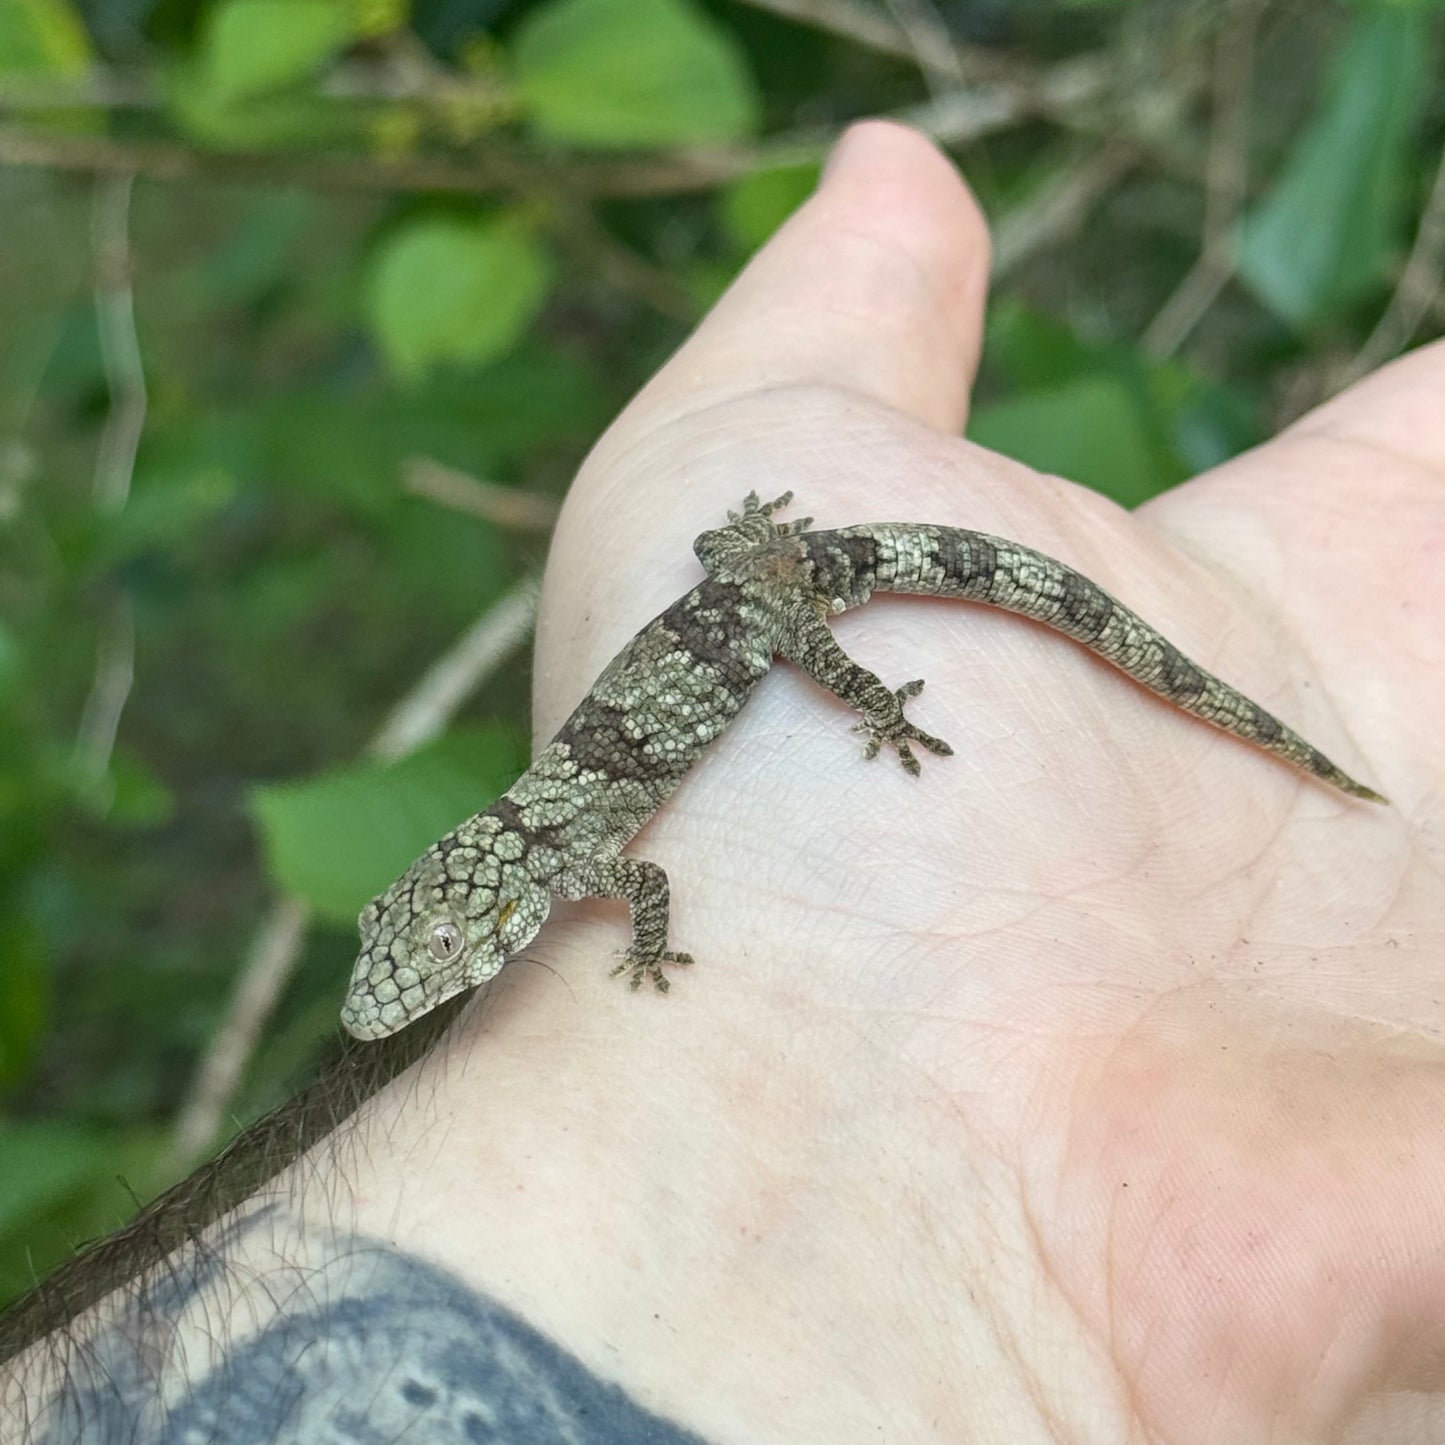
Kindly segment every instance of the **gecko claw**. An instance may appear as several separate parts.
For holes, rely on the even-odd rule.
[[[736,522],[754,516],[770,517],[773,512],[783,509],[790,504],[793,498],[793,491],[787,491],[773,501],[761,504],[758,493],[754,490],[749,492],[743,501],[743,511],[741,517],[729,510],[729,521]]]
[[[901,765],[910,776],[921,776],[921,767],[909,744],[915,744],[936,755],[951,756],[954,750],[947,742],[923,731],[907,720],[902,707],[904,700],[917,696],[925,686],[921,678],[904,684],[893,691],[893,709],[887,709],[883,717],[871,716],[854,725],[852,730],[866,734],[865,759],[874,759],[879,753],[884,743],[892,745],[896,750]]]
[[[785,508],[793,501],[793,493],[790,489],[770,503],[763,504],[759,509],[764,516],[769,516],[774,512]]]
[[[689,966],[695,961],[689,953],[667,951],[653,958],[639,958],[631,950],[623,952],[621,960],[609,973],[612,978],[630,972],[629,987],[635,991],[639,989],[645,977],[650,978],[659,993],[668,993],[671,984],[663,970],[664,963],[680,966]]]

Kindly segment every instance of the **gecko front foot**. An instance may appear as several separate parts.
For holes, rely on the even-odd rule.
[[[852,730],[866,734],[865,759],[875,758],[885,743],[891,744],[897,752],[901,765],[911,776],[919,776],[921,769],[909,743],[914,743],[937,755],[950,756],[954,751],[948,743],[923,731],[908,721],[903,711],[903,701],[921,693],[925,683],[921,679],[910,681],[893,691],[890,707],[880,708],[866,716],[862,722],[855,724]]]
[[[623,952],[622,960],[609,973],[613,977],[630,972],[629,986],[633,990],[639,989],[644,977],[650,977],[659,993],[669,992],[670,982],[664,974],[662,965],[666,963],[681,966],[691,965],[694,961],[689,953],[668,951],[651,957],[641,956],[631,948]]]
[[[729,526],[735,527],[760,519],[766,520],[777,537],[798,535],[809,530],[814,522],[812,517],[802,517],[789,522],[781,523],[770,521],[774,513],[787,507],[793,501],[793,493],[789,490],[773,501],[761,504],[757,491],[751,491],[744,500],[742,512],[727,511]]]
[[[791,503],[794,494],[790,491],[785,492],[773,502],[761,503],[758,494],[755,490],[749,492],[743,503],[743,509],[741,513],[729,510],[727,514],[729,522],[734,524],[752,517],[770,517],[773,512],[784,509]]]

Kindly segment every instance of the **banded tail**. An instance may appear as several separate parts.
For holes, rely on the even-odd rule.
[[[1309,742],[1253,701],[1189,659],[1152,626],[1082,574],[1053,558],[1003,538],[952,527],[882,524],[811,533],[806,538],[821,587],[850,607],[876,591],[957,598],[988,604],[1041,622],[1079,642],[1160,697],[1196,717],[1260,747],[1354,797],[1385,804],[1385,797],[1351,777]]]

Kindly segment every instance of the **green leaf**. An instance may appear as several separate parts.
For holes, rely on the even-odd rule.
[[[1029,391],[1049,389],[1109,367],[1118,359],[1110,356],[1107,346],[1086,342],[1057,317],[1040,311],[1005,295],[989,306],[984,353],[990,370],[1007,378],[1013,389]]]
[[[239,224],[204,260],[198,274],[205,299],[213,305],[248,304],[265,295],[268,290],[285,283],[294,268],[293,252],[307,227],[314,224],[323,204],[318,197],[299,190],[271,191],[259,190],[243,212]]]
[[[165,485],[137,485],[126,507],[100,527],[96,541],[98,555],[113,563],[148,551],[174,548],[198,531],[234,498],[237,490],[233,477],[217,466],[166,480]]]
[[[67,0],[4,0],[0,5],[0,73],[65,77],[83,74],[91,62],[92,54],[89,38],[81,22]]]
[[[719,218],[724,229],[739,249],[750,252],[761,246],[815,189],[820,167],[810,164],[775,168],[757,172],[734,183],[724,190],[719,201]]]
[[[1173,451],[1190,473],[1202,472],[1220,464],[1265,440],[1259,399],[1245,387],[1202,378],[1177,361],[1154,366],[1148,375],[1156,413],[1166,431]]]
[[[157,826],[169,820],[174,811],[174,795],[164,781],[137,758],[118,748],[111,759],[110,779],[112,790],[107,818],[113,825],[143,829]]]
[[[1158,493],[1177,478],[1155,444],[1148,419],[1135,393],[1115,376],[1080,377],[1055,388],[1029,392],[975,410],[966,432],[973,441],[1040,469],[1091,486],[1124,505],[1133,506]]]
[[[202,47],[202,71],[215,98],[224,104],[273,91],[307,78],[355,38],[358,29],[352,7],[343,0],[224,0],[210,15]]]
[[[352,14],[358,36],[369,38],[392,33],[403,28],[408,22],[412,0],[347,0]]]
[[[1413,10],[1431,12],[1441,9],[1445,4],[1445,0],[1352,0],[1354,7],[1361,10]]]
[[[32,1215],[85,1186],[104,1162],[104,1147],[101,1135],[87,1128],[47,1121],[43,1122],[13,1123],[0,1127],[0,1180],[5,1181],[0,1193],[0,1231],[8,1230],[21,1218]]]
[[[164,1181],[157,1166],[171,1145],[168,1132],[155,1127],[99,1131],[48,1122],[19,1124],[0,1129],[0,1301],[13,1298],[74,1253],[75,1243],[109,1233],[134,1214],[135,1197],[148,1198]]]
[[[7,891],[0,914],[0,1088],[9,1089],[20,1083],[31,1066],[45,1028],[50,993],[48,959],[41,936],[15,889]],[[0,1163],[0,1178],[4,1178],[4,1166]]]
[[[547,137],[576,146],[629,147],[715,142],[741,138],[756,129],[759,108],[756,91],[743,51],[730,36],[687,0],[552,0],[532,11],[517,32],[512,53],[515,82],[535,128]]]
[[[330,144],[358,144],[365,138],[367,126],[363,111],[324,97],[316,89],[286,88],[236,97],[213,83],[205,54],[199,57],[181,57],[177,62],[161,68],[166,103],[171,116],[192,140],[217,149],[293,148],[314,150]]]
[[[528,230],[513,216],[485,222],[430,215],[389,233],[374,256],[365,297],[370,326],[391,366],[401,378],[415,379],[442,363],[481,364],[503,353],[516,343],[544,303],[552,276],[548,258]]]
[[[1271,310],[1294,326],[1307,326],[1343,309],[1385,281],[1401,240],[1402,207],[1409,143],[1425,96],[1432,53],[1427,26],[1417,9],[1371,9],[1358,17],[1337,53],[1321,108],[1300,139],[1270,193],[1244,218],[1235,247],[1240,275]]]
[[[455,732],[397,764],[367,763],[331,772],[298,784],[265,785],[254,790],[251,806],[262,831],[271,874],[279,887],[308,903],[322,919],[350,927],[366,901],[384,888],[430,844],[462,820],[491,802],[513,781],[525,764],[525,745],[513,731],[497,727]]]
[[[9,626],[0,618],[0,702],[18,693],[23,682],[25,673],[23,652],[18,638]]]

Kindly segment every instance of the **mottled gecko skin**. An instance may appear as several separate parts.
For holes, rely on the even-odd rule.
[[[691,963],[688,955],[667,950],[669,882],[659,865],[620,853],[739,711],[778,655],[794,662],[860,714],[869,758],[890,744],[910,774],[920,772],[912,744],[941,755],[952,749],[907,721],[902,703],[922,690],[921,680],[892,689],[845,654],[826,625],[828,616],[864,604],[877,591],[981,601],[1041,621],[1077,640],[1180,709],[1266,749],[1354,797],[1383,801],[1269,713],[1186,658],[1154,629],[1080,573],[1023,545],[980,533],[942,526],[887,523],[808,533],[811,518],[778,525],[770,517],[791,498],[760,506],[754,494],[724,528],[702,534],[694,545],[708,578],[642,629],[612,662],[546,749],[506,794],[428,849],[360,918],[361,950],[341,1017],[348,1031],[363,1040],[388,1036],[454,994],[490,979],[537,934],[555,898],[624,898],[631,908],[633,937],[616,971],[668,988],[662,965]]]

